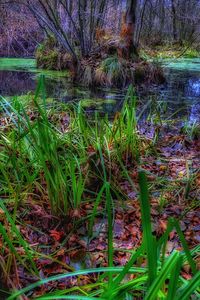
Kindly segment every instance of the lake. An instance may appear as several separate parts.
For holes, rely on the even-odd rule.
[[[56,100],[65,102],[72,101],[83,101],[83,105],[89,110],[97,110],[111,114],[120,110],[126,93],[126,89],[122,90],[117,89],[97,88],[92,90],[70,83],[69,72],[65,72],[42,70],[37,70],[35,59],[22,59],[4,58],[0,60],[0,95],[7,97],[25,94],[35,90],[38,80],[41,75],[45,76],[47,96],[52,97]],[[137,89],[138,98],[145,102],[152,98],[160,102],[162,101],[166,103],[169,114],[178,111],[188,118],[190,122],[200,121],[200,58],[190,59],[182,59],[172,60],[167,59],[162,61],[166,78],[166,83],[162,85],[144,85]]]

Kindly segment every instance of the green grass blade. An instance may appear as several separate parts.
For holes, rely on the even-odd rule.
[[[107,299],[125,299],[124,298],[125,294],[130,291],[130,292],[134,290],[138,290],[142,288],[143,290],[144,284],[145,286],[148,279],[148,275],[141,275],[143,276],[138,276],[138,277],[133,279],[133,280],[128,281],[121,284],[114,290],[111,297]],[[104,298],[106,299],[108,298]]]
[[[178,259],[174,269],[173,270],[171,274],[170,279],[168,290],[168,292],[166,300],[168,300],[177,299],[175,298],[177,291],[178,287],[178,283],[180,274],[181,267],[182,267],[183,258],[181,255],[179,259]]]
[[[150,286],[144,299],[145,300],[153,300],[157,299],[157,297],[158,293],[165,281],[169,276],[169,275],[175,267],[179,259],[180,255],[177,251],[174,251],[167,260],[165,264],[163,266],[160,272],[157,277],[154,281]]]
[[[74,277],[72,276],[86,275],[96,273],[100,273],[104,272],[109,274],[110,273],[114,273],[116,274],[122,271],[123,269],[123,267],[113,267],[111,268],[101,267],[99,268],[89,269],[81,270],[74,272],[67,273],[49,277],[45,279],[43,279],[24,288],[18,291],[17,291],[10,296],[9,296],[7,300],[11,300],[16,299],[21,295],[25,294],[25,293],[30,291],[34,289],[35,288],[48,283],[52,281],[61,280],[67,278]],[[133,274],[141,273],[145,273],[147,269],[143,268],[131,268],[128,273]]]
[[[91,216],[89,226],[89,234],[90,238],[92,236],[92,232],[94,223],[95,215],[96,217],[97,211],[98,205],[99,205],[104,191],[105,189],[105,183],[100,190],[96,198],[93,210]]]
[[[174,225],[177,231],[177,233],[181,242],[186,256],[191,267],[193,275],[194,274],[196,274],[197,270],[195,261],[193,259],[188,246],[183,233],[181,230],[180,226],[177,220],[173,219]]]
[[[44,296],[37,298],[34,299],[41,300],[45,300],[62,299],[75,300],[94,300],[98,299],[101,300],[105,300],[105,298],[97,297],[99,298],[94,297],[96,298],[88,296],[84,296],[70,295],[66,296],[62,295],[64,296],[54,296],[54,298],[52,299],[52,296]]]
[[[124,266],[123,270],[114,280],[114,285],[113,285],[114,287],[120,284],[120,283],[124,278],[128,272],[129,270],[133,265],[138,258],[139,257],[140,257],[144,250],[144,245],[142,244],[131,257],[128,263]]]
[[[194,293],[196,289],[200,287],[200,271],[198,272],[197,272],[193,278],[188,282],[187,281],[186,287],[182,288],[179,290],[180,294],[179,295],[176,299],[177,300],[186,300],[190,299],[190,296]]]
[[[143,237],[143,241],[145,244],[146,249],[147,253],[148,264],[149,280],[149,281],[150,286],[156,277],[157,271],[157,258],[156,241],[153,236],[152,233],[151,223],[150,206],[150,205],[147,182],[146,176],[144,171],[139,171],[139,175],[140,195],[140,200],[142,219]]]
[[[110,184],[107,182],[105,186],[106,190],[106,201],[108,221],[108,265],[109,267],[113,267],[113,219],[112,206],[112,202],[110,190]],[[112,273],[109,273],[109,286],[112,286]]]
[[[2,201],[0,201],[0,206],[3,210],[5,213],[7,219],[11,226],[13,233],[15,233],[18,241],[20,244],[24,249],[28,259],[29,259],[30,265],[31,265],[33,270],[34,270],[35,274],[39,275],[39,274],[38,270],[35,264],[29,249],[26,243],[20,233],[13,221],[13,220],[8,211],[4,205]]]

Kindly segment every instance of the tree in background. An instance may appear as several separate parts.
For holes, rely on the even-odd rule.
[[[16,57],[18,56],[29,57],[34,55],[35,48],[37,47],[44,37],[42,32],[39,27],[37,22],[28,9],[24,6],[20,7],[15,2],[11,3],[8,1],[0,0],[0,56],[12,56]]]
[[[72,0],[0,0],[1,17],[0,26],[0,35],[1,45],[6,44],[3,50],[4,52],[6,47],[17,55],[18,53],[12,45],[16,43],[24,56],[32,51],[26,51],[25,40],[21,41],[20,36],[27,38],[30,44],[30,38],[42,33],[49,37],[54,37],[56,43],[76,61],[88,57],[95,51],[98,45],[96,38],[100,38],[110,31],[110,38],[115,38],[120,36],[121,41],[118,45],[123,57],[130,57],[131,53],[137,54],[137,48],[142,45],[147,46],[153,46],[174,43],[185,44],[189,44],[200,41],[200,0],[194,0],[187,1],[183,0]],[[33,42],[34,48],[38,42],[38,38],[35,38],[36,42]],[[20,25],[21,26],[14,26],[17,19]],[[37,26],[35,20],[39,23],[40,31]],[[6,22],[6,26],[2,25],[2,22]]]
[[[176,11],[175,0],[171,0],[172,13],[172,17],[173,31],[173,38],[174,42],[176,42],[178,38],[177,30],[176,19]]]
[[[173,43],[178,43],[181,45],[186,44],[190,44],[195,42],[200,44],[200,0],[188,0],[190,1],[182,0],[138,0],[139,4],[138,7],[137,16],[138,24],[142,23],[142,27],[140,24],[139,27],[141,28],[140,33],[140,41],[143,44],[152,46]]]
[[[122,24],[121,31],[120,35],[124,43],[124,47],[125,57],[130,59],[131,55],[138,55],[135,43],[135,38],[134,40],[136,28],[136,14],[137,4],[137,0],[128,0],[127,2],[127,6],[126,10],[123,15],[123,20]]]
[[[88,56],[93,49],[94,45],[95,33],[96,28],[104,25],[106,9],[107,9],[108,1],[104,0],[93,0],[89,1],[85,0],[77,0],[73,1],[69,0],[38,0],[30,1],[24,0],[20,2],[28,7],[35,17],[43,30],[48,34],[52,34],[58,43],[72,56],[74,60],[78,60],[78,56],[84,57]]]

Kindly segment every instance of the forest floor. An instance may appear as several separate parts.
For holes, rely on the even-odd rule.
[[[163,126],[155,126],[147,122],[145,122],[137,128],[141,140],[145,139],[149,145],[153,143],[155,147],[141,153],[142,168],[146,170],[151,198],[151,210],[153,233],[158,238],[165,232],[169,218],[173,217],[180,221],[181,229],[190,248],[197,246],[200,242],[200,210],[199,206],[200,192],[200,159],[199,155],[200,139],[191,137],[181,132],[179,127],[174,123],[169,126],[163,122]],[[16,221],[17,227],[22,237],[34,252],[34,261],[42,278],[84,268],[108,266],[107,255],[107,220],[104,201],[98,205],[97,212],[92,230],[92,234],[88,235],[90,222],[89,218],[94,208],[94,203],[88,197],[87,193],[84,194],[85,199],[78,210],[72,211],[69,215],[60,217],[53,215],[49,204],[47,190],[42,194],[36,186],[34,192],[29,194],[25,200],[18,205],[16,215]],[[138,167],[135,161],[127,156],[126,163],[128,173],[135,185],[136,189],[131,186],[128,180],[123,177],[117,163],[112,166],[111,171],[119,193],[117,200],[113,194],[114,208],[113,239],[114,251],[114,266],[123,266],[127,263],[133,250],[141,244],[142,239],[141,216],[140,207],[138,199]],[[7,275],[6,281],[9,288],[13,287],[22,288],[38,280],[25,267],[22,263],[17,263],[14,258],[14,263]],[[52,282],[33,291],[28,296],[32,298],[57,289],[64,289],[79,285],[95,282],[94,275],[82,276],[81,283],[75,278]],[[171,253],[175,248],[182,252],[182,246],[175,230],[170,233],[167,245],[167,253]],[[68,131],[68,121],[64,113],[56,120],[56,125],[62,131]],[[5,263],[9,254],[8,246],[3,246],[4,240],[0,235],[0,248],[4,247],[4,253],[1,253],[1,265],[8,271]],[[9,136],[10,120],[3,115],[0,119],[0,129]],[[5,212],[0,209],[0,220],[10,235],[10,225],[8,221]],[[192,277],[189,264],[185,264],[182,273],[183,278],[188,279]],[[20,257],[25,255],[24,249],[16,244],[15,250]],[[6,205],[11,214],[15,214],[12,203]],[[94,154],[94,148],[88,147],[88,157]],[[200,257],[196,257],[197,263],[200,269]],[[44,180],[42,184],[45,191],[46,184]],[[95,189],[92,184],[86,188]],[[1,195],[1,199],[6,199],[6,195]],[[155,131],[157,133],[155,142]],[[52,121],[56,119],[55,115]]]

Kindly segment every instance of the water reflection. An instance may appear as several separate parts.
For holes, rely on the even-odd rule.
[[[179,64],[179,69],[175,68],[173,64],[170,64],[168,68],[166,68],[166,84],[161,86],[152,85],[147,87],[144,87],[138,91],[138,94],[144,101],[149,100],[149,95],[150,95],[160,100],[167,102],[169,111],[172,112],[181,108],[186,112],[190,120],[199,120],[200,90],[200,64],[195,64],[192,62],[187,62],[187,66],[192,66],[192,68],[187,68],[184,61]],[[78,101],[82,99],[92,105],[89,109],[94,110],[96,105],[97,110],[111,114],[120,109],[126,92],[127,91],[102,89],[89,90],[79,86],[72,85],[66,77],[52,76],[47,76],[46,83],[47,96],[52,97],[60,101],[68,102],[69,101]],[[9,96],[25,94],[35,90],[39,76],[35,72],[33,73],[21,71],[0,71],[0,94],[4,96]]]
[[[189,119],[189,124],[192,125],[194,123],[199,123],[200,125],[200,103],[196,103],[192,105],[190,110]]]
[[[200,97],[200,79],[190,79],[188,82],[188,89],[189,95],[192,95],[196,97]]]
[[[25,94],[29,92],[30,91],[35,90],[36,86],[36,81],[32,79],[32,74],[27,72],[18,72],[4,71],[0,71],[0,95],[5,96],[11,96]]]

